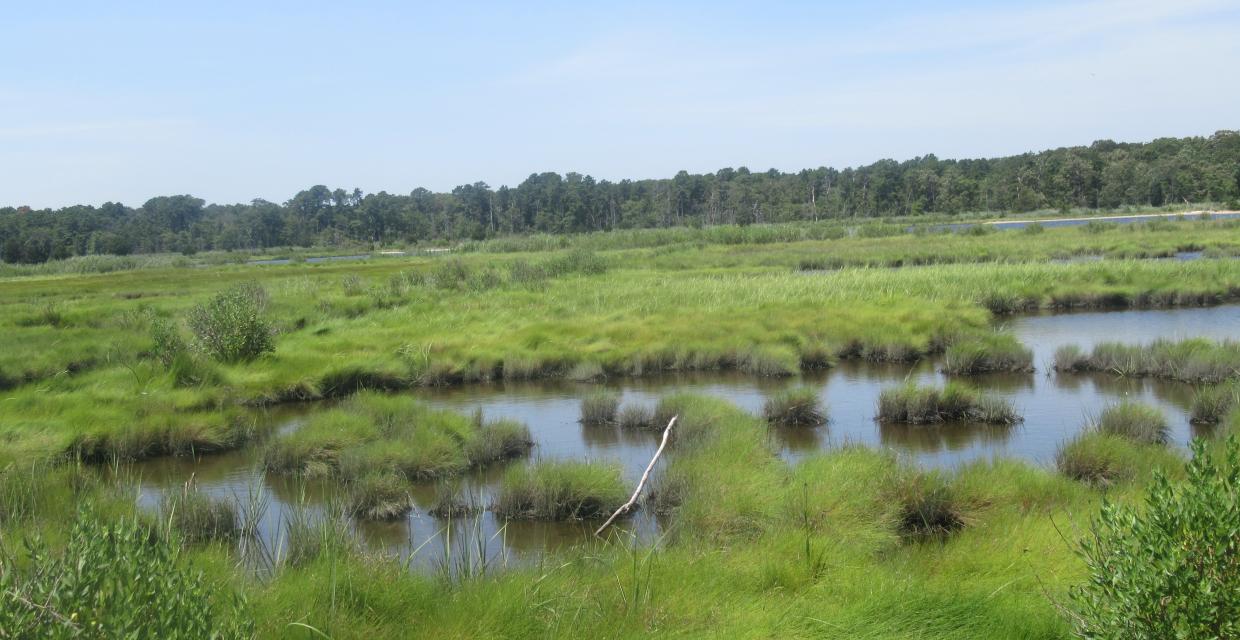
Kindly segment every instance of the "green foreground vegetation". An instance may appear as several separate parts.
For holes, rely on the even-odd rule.
[[[818,428],[829,413],[796,389],[774,400],[763,417],[750,415],[721,400],[671,395],[651,409],[599,392],[582,403],[582,422],[658,431],[680,416],[644,505],[664,524],[658,542],[632,540],[621,528],[534,562],[477,570],[448,558],[441,571],[415,572],[352,541],[349,518],[385,520],[408,513],[410,481],[442,478],[527,453],[531,443],[523,425],[439,412],[392,391],[424,386],[552,377],[583,382],[672,371],[730,369],[756,376],[784,376],[853,358],[905,362],[947,352],[954,374],[1028,370],[1027,351],[991,323],[996,315],[1024,310],[1213,304],[1240,298],[1240,262],[1228,259],[1049,262],[1065,246],[1105,255],[1111,246],[1240,248],[1240,226],[1208,220],[1127,226],[921,237],[906,235],[725,244],[695,240],[648,246],[599,248],[593,235],[550,251],[488,251],[354,263],[146,268],[109,273],[32,275],[0,280],[0,549],[0,638],[110,636],[140,629],[164,637],[330,637],[634,637],[644,634],[904,638],[1142,637],[1124,631],[1195,633],[1199,622],[1238,620],[1236,567],[1207,565],[1239,524],[1235,454],[1214,439],[1200,444],[1192,463],[1165,444],[1165,419],[1145,406],[1109,407],[1080,438],[1062,447],[1054,470],[1006,458],[974,462],[951,471],[927,471],[886,451],[849,446],[785,462],[771,448],[770,428]],[[251,572],[238,554],[255,527],[253,512],[197,493],[190,482],[155,513],[136,508],[127,462],[155,456],[212,452],[261,445],[269,471],[327,479],[338,488],[341,518],[293,517],[270,572]],[[604,463],[539,461],[505,470],[493,509],[517,519],[598,518],[628,498],[618,470]],[[1015,423],[1013,409],[955,381],[944,388],[899,387],[884,393],[877,414],[912,422],[970,418]],[[293,432],[272,434],[253,406],[342,397]],[[1175,548],[1177,562],[1099,585],[1113,566],[1112,547],[1138,559]],[[848,256],[908,254],[916,244],[930,256],[924,266],[874,267]],[[1217,433],[1235,432],[1240,421],[1224,393],[1216,392]],[[1149,591],[1171,594],[1163,613],[1147,620]],[[805,259],[842,257],[843,266],[806,272]],[[1192,526],[1159,528],[1148,519],[1163,511]],[[445,489],[444,512],[471,511]],[[142,611],[160,614],[143,628]]]

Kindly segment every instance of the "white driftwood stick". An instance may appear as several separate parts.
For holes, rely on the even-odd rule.
[[[664,449],[669,439],[672,428],[679,415],[672,417],[664,431],[660,445],[651,460],[641,477],[635,490],[628,502],[623,505],[612,514],[594,534],[598,536],[620,515],[628,511],[636,502],[653,468]]]

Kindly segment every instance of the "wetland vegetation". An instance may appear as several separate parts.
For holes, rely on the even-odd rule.
[[[1147,498],[1197,519],[1204,504],[1218,517],[1191,534],[1201,549],[1214,549],[1235,515],[1235,455],[1224,437],[1238,428],[1233,342],[1189,336],[1132,345],[1080,340],[1034,345],[1012,329],[1021,312],[1211,306],[1240,299],[1240,263],[1230,258],[1148,259],[1190,249],[1224,257],[1240,252],[1240,225],[1220,220],[1185,220],[1106,227],[983,232],[856,230],[832,222],[483,240],[454,255],[413,255],[347,263],[146,265],[104,273],[36,272],[0,279],[0,599],[0,638],[43,627],[69,638],[85,629],[224,637],[603,636],[711,634],[1056,638],[1108,629],[1119,612],[1142,611],[1137,583],[1090,587],[1113,566],[1095,544],[1132,545]],[[881,444],[895,437],[945,439],[954,431],[1020,433],[1050,441],[1051,454],[1041,459],[999,446],[945,465],[926,465],[895,447],[866,446],[843,437],[862,429]],[[558,448],[548,402],[533,401],[523,419],[444,399],[539,384],[565,385],[564,421],[604,453],[634,442],[632,457],[582,456]],[[592,530],[626,500],[672,415],[679,417],[641,506],[598,539]],[[1051,383],[1076,393],[1072,430],[1060,431],[1028,397]],[[673,382],[692,375],[738,376],[762,391],[755,399],[720,400],[714,377],[682,394]],[[225,473],[260,479],[252,494],[217,492],[207,465],[230,455],[239,461]],[[175,487],[154,490],[142,471],[178,456]],[[126,593],[130,607],[79,599],[84,584]],[[367,535],[405,538],[402,552],[366,543]],[[854,396],[824,402],[823,379]],[[667,378],[671,388],[643,396],[638,384]],[[1190,611],[1193,598],[1176,591],[1176,612]],[[1168,624],[1190,629],[1192,613],[1177,613]],[[433,535],[415,539],[412,521],[424,521]],[[1213,611],[1233,611],[1237,604],[1220,595]],[[161,612],[145,628],[134,610]],[[1235,586],[1230,568],[1208,579]],[[163,587],[139,592],[122,586],[134,581]],[[290,420],[269,418],[294,403]]]

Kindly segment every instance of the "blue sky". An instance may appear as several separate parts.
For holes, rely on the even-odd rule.
[[[609,179],[659,177],[742,165],[758,170],[865,164],[881,158],[992,156],[1111,139],[1137,142],[1163,136],[1203,135],[1240,127],[1240,1],[912,2],[623,3],[424,5],[402,2],[0,2],[3,27],[0,48],[0,205],[57,206],[115,200],[136,206],[153,195],[190,193],[214,202],[282,201],[311,184],[405,193],[419,186],[445,191],[461,183],[515,184],[536,171],[575,171]]]

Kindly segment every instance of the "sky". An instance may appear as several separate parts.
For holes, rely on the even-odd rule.
[[[1138,141],[1240,128],[1240,0],[1029,2],[711,2],[541,3],[287,2],[0,1],[0,205],[47,207],[120,201],[135,207],[152,196],[189,193],[213,202],[283,201],[312,184],[405,194],[419,186],[445,192],[462,183],[515,184],[537,171],[578,172],[609,180],[652,178],[744,166],[753,170],[856,166],[882,159],[988,157],[1087,143],[1097,140]]]

